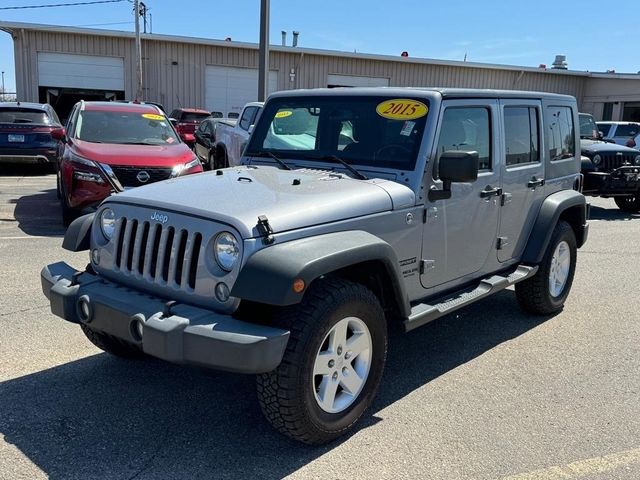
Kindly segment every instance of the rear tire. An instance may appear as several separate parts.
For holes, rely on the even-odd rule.
[[[619,209],[625,212],[634,213],[640,212],[640,195],[635,195],[633,196],[618,196],[614,197],[614,200]]]
[[[257,376],[257,392],[261,408],[267,420],[280,432],[296,440],[309,444],[322,444],[331,441],[347,432],[358,420],[370,405],[377,391],[385,364],[387,348],[387,331],[384,313],[376,296],[362,285],[340,279],[325,279],[313,284],[299,305],[284,308],[276,320],[278,326],[289,329],[291,333],[282,362],[276,370]]]
[[[87,338],[97,347],[106,352],[119,357],[128,358],[140,358],[144,356],[144,354],[142,350],[134,345],[120,340],[116,338],[100,332],[93,330],[85,324],[80,324],[81,329]]]
[[[560,221],[555,228],[537,272],[534,276],[515,285],[515,292],[520,307],[527,312],[540,315],[547,315],[555,313],[561,310],[570,291],[574,277],[577,254],[577,246],[574,232],[571,226],[565,221]]]

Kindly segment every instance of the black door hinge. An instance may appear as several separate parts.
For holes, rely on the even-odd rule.
[[[274,241],[272,228],[269,223],[268,218],[264,215],[259,215],[256,227],[258,232],[263,238],[263,244],[270,244]]]
[[[497,250],[501,250],[502,249],[509,244],[508,239],[508,237],[498,237],[497,240]]]

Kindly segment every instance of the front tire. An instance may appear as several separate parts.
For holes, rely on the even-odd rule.
[[[636,213],[640,212],[640,195],[636,195],[632,196],[618,196],[614,197],[614,200],[619,209],[625,212],[632,213]]]
[[[561,311],[571,288],[574,276],[577,254],[577,246],[574,232],[571,226],[565,221],[560,221],[555,228],[540,265],[538,271],[534,276],[515,285],[515,291],[518,302],[522,309],[530,313],[541,315],[548,315]]]
[[[387,344],[387,331],[384,313],[376,296],[364,286],[341,279],[324,279],[312,285],[300,304],[283,310],[275,323],[290,330],[290,338],[281,364],[276,370],[257,376],[257,393],[263,414],[278,431],[296,440],[309,444],[322,444],[331,441],[345,433],[355,424],[372,402],[378,388],[386,360]]]

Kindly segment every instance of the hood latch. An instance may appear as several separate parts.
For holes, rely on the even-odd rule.
[[[266,215],[260,215],[256,226],[259,233],[263,238],[263,244],[270,244],[274,242],[273,234],[273,230],[269,223],[269,221]]]

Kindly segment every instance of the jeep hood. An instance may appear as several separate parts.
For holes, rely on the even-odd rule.
[[[139,205],[170,216],[172,212],[203,217],[229,224],[236,228],[244,238],[257,237],[259,233],[256,227],[258,216],[265,215],[275,233],[377,213],[415,205],[415,196],[412,190],[398,183],[385,179],[356,180],[342,174],[310,169],[283,170],[270,166],[241,166],[222,170],[172,179],[129,190],[111,197],[106,201]]]
[[[583,154],[594,154],[602,152],[618,152],[630,154],[637,154],[639,151],[619,144],[605,142],[597,140],[593,140],[581,139],[580,143],[581,145],[581,150]]]

